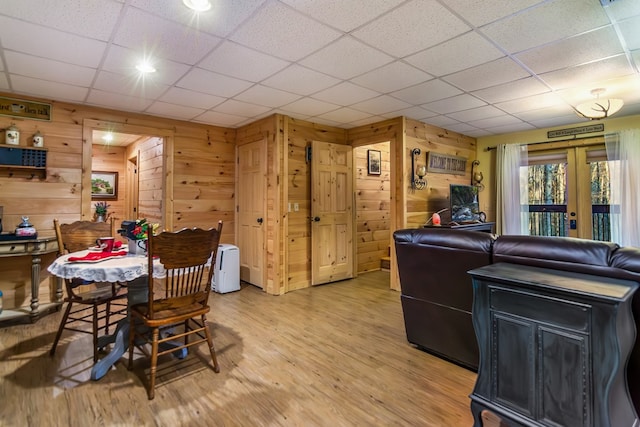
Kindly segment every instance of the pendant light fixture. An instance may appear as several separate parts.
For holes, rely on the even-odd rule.
[[[592,90],[591,91],[591,95],[595,98],[591,101],[582,103],[576,106],[574,109],[579,116],[591,120],[597,120],[609,117],[619,111],[624,104],[623,100],[615,98],[607,99],[601,99],[600,96],[607,90],[603,88],[597,88]]]

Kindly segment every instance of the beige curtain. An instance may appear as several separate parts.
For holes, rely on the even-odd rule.
[[[640,247],[640,197],[637,196],[640,192],[640,129],[628,129],[612,135],[606,135],[605,140],[609,165],[611,193],[610,201],[611,209],[611,240],[623,246],[631,246]]]
[[[528,213],[527,155],[527,145],[511,144],[503,144],[497,146],[496,157],[497,170],[496,175],[496,234],[508,234],[525,235],[529,234]]]

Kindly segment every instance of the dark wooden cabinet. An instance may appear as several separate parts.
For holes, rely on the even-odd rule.
[[[15,175],[36,177],[37,176],[42,178],[46,177],[46,170],[47,148],[30,148],[12,145],[0,144],[0,171],[5,170],[10,177]]]
[[[628,392],[626,380],[626,364],[635,339],[635,329],[631,309],[631,300],[637,286],[635,282],[514,264],[498,263],[469,271],[473,278],[474,296],[472,317],[480,351],[480,362],[476,384],[471,397],[471,406],[476,426],[482,426],[481,412],[486,409],[498,415],[510,426],[579,426],[606,427],[637,426],[639,421]]]

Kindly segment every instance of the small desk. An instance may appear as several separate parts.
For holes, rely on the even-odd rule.
[[[25,314],[23,311],[17,309],[8,309],[3,310],[0,321],[5,320],[12,322],[21,318],[27,318],[33,322],[41,315],[39,299],[40,273],[42,255],[56,252],[58,248],[57,242],[55,237],[43,237],[41,238],[10,240],[0,240],[0,257],[14,257],[31,256],[31,291],[30,312]],[[62,294],[62,281],[58,280],[56,288],[56,300],[52,306],[55,310],[61,304]]]
[[[458,224],[456,223],[444,224],[439,226],[428,224],[430,225],[423,225],[423,228],[443,228],[461,230],[481,231],[484,232],[492,233],[495,222],[475,222],[473,223]]]
[[[146,302],[148,298],[147,271],[148,258],[146,255],[129,253],[125,256],[105,260],[98,262],[68,262],[69,257],[84,257],[90,252],[85,250],[64,255],[58,258],[48,267],[48,271],[52,274],[64,279],[79,278],[90,281],[103,282],[127,282],[127,294],[128,306]],[[109,344],[115,343],[108,355],[96,362],[91,371],[91,380],[97,380],[103,377],[108,371],[124,354],[128,347],[129,333],[129,316],[119,322],[113,335],[103,336],[98,339],[98,346],[103,347]],[[154,265],[153,277],[164,277],[165,269],[158,260]],[[186,357],[186,349],[176,350],[174,356],[181,357]]]

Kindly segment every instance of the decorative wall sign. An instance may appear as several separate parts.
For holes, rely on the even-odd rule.
[[[429,152],[428,157],[427,168],[428,172],[439,173],[444,173],[458,175],[465,175],[466,171],[466,163],[467,159],[462,157]]]
[[[568,136],[582,134],[587,133],[600,132],[604,131],[604,124],[596,124],[592,125],[588,125],[579,127],[563,129],[555,130],[547,132],[547,138],[552,138]]]
[[[367,150],[367,155],[368,175],[381,175],[381,152],[377,150]]]
[[[4,97],[0,97],[0,115],[50,121],[51,119],[51,104],[8,98]]]
[[[91,198],[94,200],[113,199],[117,199],[118,172],[111,172],[93,171],[91,174]]]

